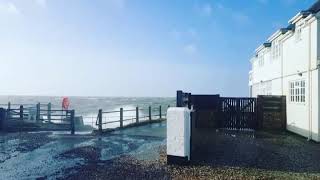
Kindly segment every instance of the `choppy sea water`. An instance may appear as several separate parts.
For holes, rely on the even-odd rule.
[[[162,112],[164,113],[169,105],[174,107],[175,103],[175,98],[151,97],[69,97],[70,103],[70,109],[74,109],[76,113],[76,116],[82,116],[85,124],[90,125],[94,127],[96,122],[99,108],[104,110],[102,111],[119,111],[121,107],[125,110],[133,110],[137,107],[139,107],[139,115],[142,121],[147,119],[148,113],[148,107],[151,106],[152,108],[152,114],[155,115],[159,114],[159,106],[163,107],[162,108]],[[52,103],[52,109],[61,109],[62,101],[62,97],[46,96],[0,96],[0,105],[6,108],[9,101],[14,107],[22,104],[30,107],[34,106],[38,103],[42,104],[41,108],[46,108],[46,104],[50,102]],[[132,121],[133,122],[136,115],[136,111],[124,111],[124,119],[129,120],[124,122],[124,124],[128,124]],[[112,113],[110,114],[104,114],[103,118],[104,122],[116,121],[119,120],[119,113]],[[119,123],[104,124],[105,128],[112,128],[117,127]]]

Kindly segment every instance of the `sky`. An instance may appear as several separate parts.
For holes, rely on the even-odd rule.
[[[257,47],[279,28],[287,26],[288,20],[302,10],[306,9],[313,4],[316,0],[243,0],[239,1],[231,0],[0,0],[0,76],[1,80],[0,95],[76,96],[121,96],[174,97],[177,89],[196,94],[221,94],[221,96],[248,96],[248,73],[250,69],[250,64],[249,60]]]

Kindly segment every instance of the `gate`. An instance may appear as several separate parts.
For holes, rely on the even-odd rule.
[[[192,95],[189,93],[184,93],[178,90],[177,97],[177,106],[180,107],[184,106],[193,107],[194,112],[192,116],[192,123],[194,128],[207,129],[218,129],[220,128],[232,130],[255,130],[259,128],[260,124],[258,120],[258,102],[257,98],[243,98],[221,97],[218,95]]]
[[[220,131],[216,129],[236,130],[236,133],[243,131],[248,132],[254,132],[254,130],[263,129],[285,129],[286,125],[286,100],[285,96],[260,96],[257,98],[241,98],[221,97],[218,95],[192,95],[189,93],[183,93],[182,91],[178,91],[177,96],[177,107],[193,107],[193,110],[191,114],[191,136],[190,140],[191,150],[191,160],[204,160],[213,153],[217,153],[216,146],[218,144],[225,143],[224,139],[226,131]]]
[[[221,97],[220,99],[221,105],[220,128],[223,128],[233,130],[245,130],[250,129],[254,130],[258,128],[258,124],[257,103],[257,99],[255,98],[237,98]]]

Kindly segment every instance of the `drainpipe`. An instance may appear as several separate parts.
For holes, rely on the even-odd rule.
[[[308,141],[311,140],[312,140],[312,91],[311,87],[312,88],[311,84],[312,84],[311,67],[311,36],[311,24],[309,24],[309,52],[308,59],[309,57],[308,64],[308,90],[308,100],[309,98],[308,106],[309,112],[308,110],[309,128],[309,134]]]
[[[281,94],[284,95],[283,82],[284,77],[283,76],[283,53],[284,55],[283,48],[283,42],[280,43],[281,47],[280,45],[281,51]]]

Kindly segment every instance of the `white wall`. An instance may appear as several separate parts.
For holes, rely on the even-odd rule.
[[[303,25],[303,20],[297,23],[296,27],[296,32],[289,32],[284,35],[281,35],[272,41],[280,40],[282,44],[281,52],[282,58],[273,59],[271,56],[271,52],[270,48],[265,48],[259,51],[258,54],[265,54],[265,59],[264,66],[259,67],[259,58],[253,58],[254,68],[252,71],[252,80],[248,83],[252,85],[252,96],[263,95],[267,95],[265,90],[263,88],[265,83],[271,82],[272,86],[272,95],[285,95],[287,98],[287,129],[308,138],[310,134],[310,127],[312,130],[312,140],[320,141],[319,132],[320,127],[319,118],[319,99],[320,101],[319,92],[319,73],[317,67],[317,60],[320,54],[320,34],[319,29],[320,25],[317,20],[313,21],[310,26],[308,25]],[[305,91],[306,102],[302,103],[294,102],[290,102],[289,83],[297,80],[305,80],[306,84],[306,93]],[[301,39],[297,41],[296,36],[297,28],[299,28],[300,24],[302,24]],[[281,69],[281,60],[283,62],[283,66]],[[310,66],[310,75],[309,72],[309,64]],[[311,89],[307,87],[310,85]],[[311,58],[310,64],[308,63]],[[311,96],[309,97],[309,91]]]

